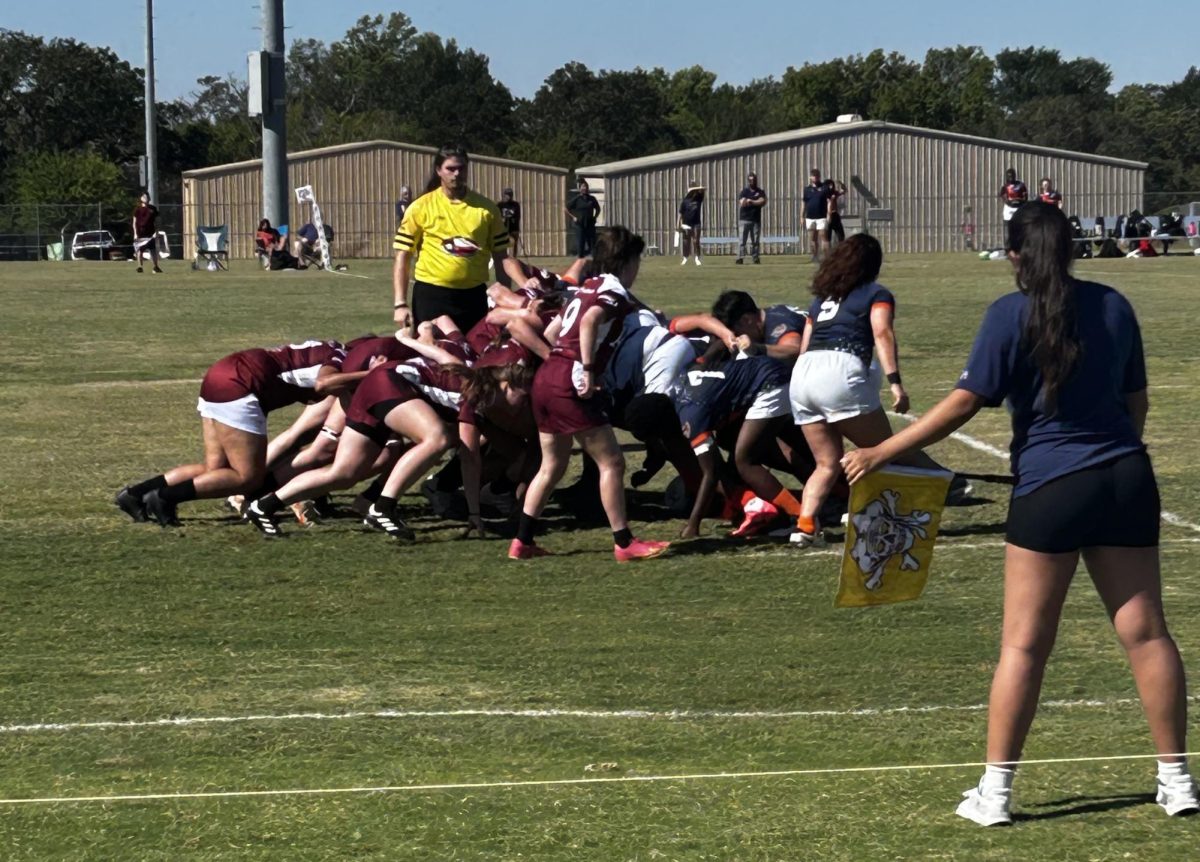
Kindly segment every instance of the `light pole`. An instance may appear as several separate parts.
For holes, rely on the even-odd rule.
[[[288,192],[286,125],[286,89],[284,59],[284,0],[261,0],[262,15],[263,51],[267,58],[267,75],[264,104],[262,108],[263,214],[275,226],[288,224]]]
[[[145,176],[146,190],[152,203],[158,203],[157,190],[158,175],[157,164],[157,149],[154,52],[153,15],[153,0],[146,0],[144,101],[145,115]]]

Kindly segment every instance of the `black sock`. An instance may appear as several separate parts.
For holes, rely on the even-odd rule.
[[[270,515],[278,511],[283,505],[275,493],[271,492],[264,495],[257,500],[257,508],[264,514]]]
[[[396,507],[396,498],[387,496],[381,493],[373,505],[376,512],[389,515],[394,514]]]
[[[362,492],[362,496],[369,501],[373,502],[379,498],[382,493],[386,480],[384,476],[379,476]]]
[[[260,487],[250,496],[256,499],[261,498],[269,494],[278,490],[281,486],[273,473],[268,472],[265,477]]]
[[[160,498],[166,502],[177,504],[189,501],[196,499],[196,492],[194,484],[194,480],[189,479],[176,485],[169,485],[162,487],[159,491]]]
[[[130,493],[137,497],[141,497],[153,490],[157,490],[165,487],[166,483],[165,476],[160,474],[137,484],[129,486]]]
[[[529,545],[534,543],[534,537],[537,525],[537,518],[522,512],[519,519],[517,533],[517,538],[522,544]]]
[[[630,529],[627,527],[613,533],[615,544],[622,549],[628,548],[634,540]]]

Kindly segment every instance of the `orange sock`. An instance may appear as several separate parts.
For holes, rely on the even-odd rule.
[[[811,535],[815,535],[817,531],[816,516],[808,517],[800,515],[797,518],[797,527],[799,531],[807,533]]]
[[[757,496],[752,490],[747,489],[743,491],[740,500],[740,506],[744,509],[749,502]]]
[[[801,510],[800,504],[790,492],[785,487],[771,502],[778,508],[782,510],[792,517],[799,517]]]

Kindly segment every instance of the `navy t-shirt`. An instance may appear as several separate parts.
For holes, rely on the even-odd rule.
[[[830,193],[823,184],[815,186],[810,184],[803,189],[803,200],[806,219],[822,219],[827,217],[827,204]]]
[[[765,310],[763,322],[764,326],[764,343],[768,345],[775,345],[791,334],[802,336],[808,315],[808,311],[786,304],[777,304],[769,307]]]
[[[698,199],[691,197],[685,197],[681,203],[679,209],[680,219],[682,224],[692,227],[698,227],[701,223],[701,215],[703,203],[703,199]]]
[[[782,362],[770,357],[759,355],[735,361],[729,361],[709,369],[702,365],[693,365],[680,375],[670,394],[675,404],[683,432],[695,448],[705,452],[712,433],[750,408],[759,392],[788,385],[791,373]]]
[[[1141,334],[1132,306],[1120,293],[1102,284],[1076,281],[1077,328],[1082,348],[1077,368],[1060,390],[1055,413],[1047,414],[1041,393],[1044,379],[1021,342],[1029,299],[1018,291],[1000,298],[988,308],[957,387],[977,394],[993,408],[1007,399],[1012,418],[1011,468],[1016,480],[1013,497],[1025,495],[1054,479],[1145,449],[1126,404],[1126,395],[1144,390],[1147,382]]]
[[[761,224],[763,206],[750,205],[739,207],[739,220],[744,221],[749,221]],[[739,200],[744,198],[752,201],[761,200],[765,200],[766,194],[762,187],[751,188],[747,186],[739,193]]]
[[[809,316],[813,329],[808,346],[808,350],[835,349],[852,353],[862,359],[864,363],[870,364],[874,346],[874,336],[870,318],[872,308],[879,303],[895,307],[894,297],[889,290],[875,282],[854,289],[843,301],[814,299],[809,311]]]

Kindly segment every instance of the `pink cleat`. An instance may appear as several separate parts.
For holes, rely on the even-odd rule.
[[[663,541],[648,541],[635,538],[627,548],[622,548],[614,544],[614,555],[617,561],[621,563],[657,557],[666,552],[671,543]]]
[[[771,503],[758,497],[753,497],[744,507],[745,517],[739,526],[730,533],[731,537],[748,538],[760,534],[769,528],[779,516],[779,510]]]
[[[514,538],[511,543],[508,552],[508,558],[514,560],[526,560],[550,555],[550,552],[539,546],[533,543],[527,544],[522,543],[519,539]]]

